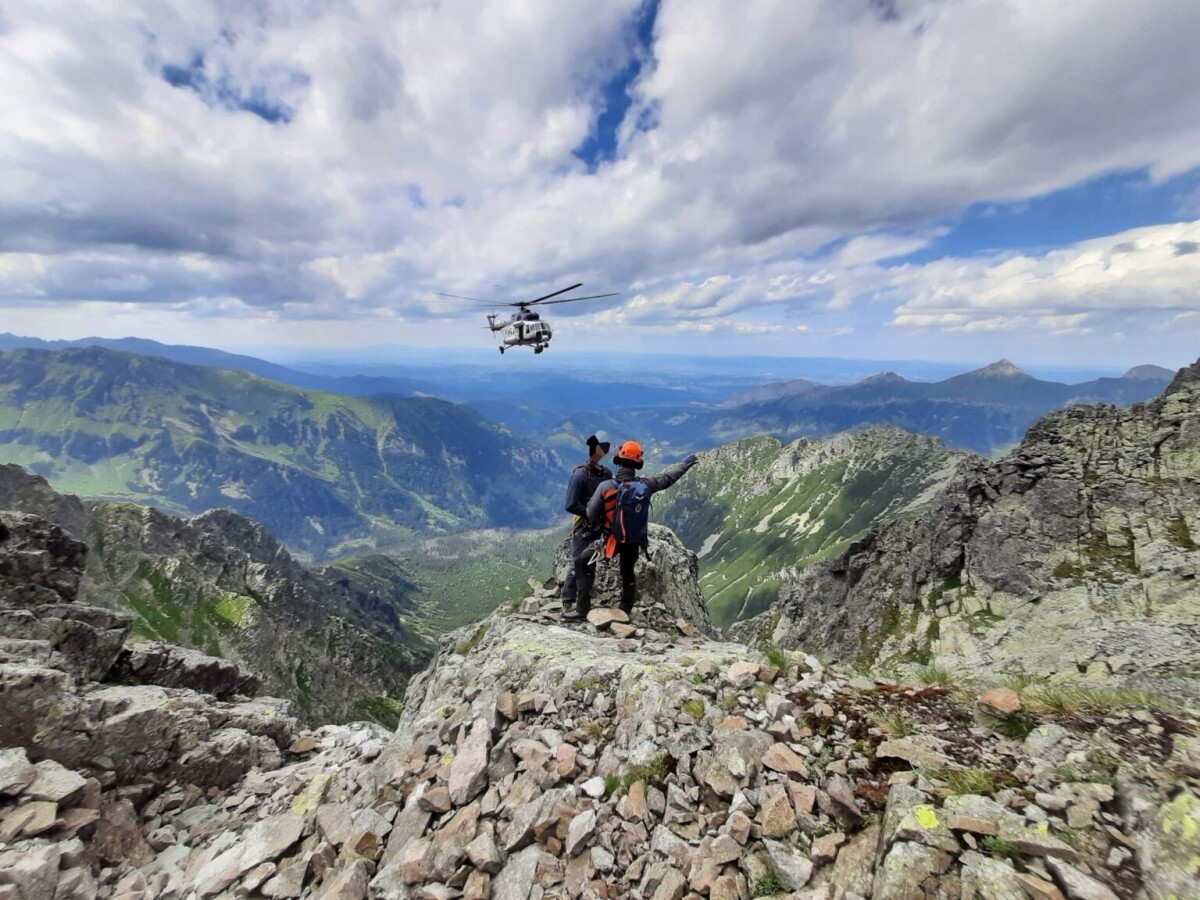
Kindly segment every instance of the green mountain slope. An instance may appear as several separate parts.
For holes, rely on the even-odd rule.
[[[403,574],[405,600],[414,603],[422,615],[409,623],[419,635],[432,641],[445,632],[481,620],[501,606],[507,606],[529,595],[531,578],[543,578],[554,569],[555,553],[568,531],[565,526],[548,529],[528,530],[489,529],[423,539],[389,549],[387,556],[352,557],[339,560],[324,571],[331,574],[340,573],[363,585],[375,585],[378,590],[397,583],[397,570]],[[382,579],[376,574],[384,567]]]
[[[701,463],[681,482],[655,499],[655,518],[672,528],[701,559],[701,585],[714,623],[723,627],[769,608],[777,599],[783,577],[838,552],[880,520],[913,513],[949,478],[965,454],[947,449],[940,441],[891,428],[875,428],[822,441],[799,440],[787,445],[768,437],[749,438],[703,454]]]
[[[222,506],[257,520],[296,550],[316,555],[353,552],[411,533],[488,526],[538,526],[562,485],[556,458],[542,450],[524,446],[507,430],[458,405],[430,398],[352,397],[294,388],[239,371],[197,367],[93,347],[60,351],[12,350],[0,353],[0,461],[19,463],[48,478],[56,488],[90,496],[150,503],[185,514]]]

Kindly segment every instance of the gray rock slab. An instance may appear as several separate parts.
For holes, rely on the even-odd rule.
[[[449,788],[451,800],[457,807],[466,804],[486,788],[487,780],[488,756],[491,746],[491,731],[486,721],[481,718],[474,721],[468,736],[456,755],[450,769]]]
[[[796,849],[773,840],[764,840],[763,845],[767,853],[771,868],[786,891],[798,891],[807,884],[812,875],[814,865],[807,855]]]
[[[573,817],[569,824],[565,847],[568,856],[573,857],[579,854],[587,846],[587,842],[595,835],[597,823],[597,815],[595,809],[588,809]]]
[[[1046,865],[1070,900],[1119,900],[1118,895],[1105,885],[1067,863],[1051,857],[1046,860]]]
[[[526,848],[512,857],[492,882],[492,900],[528,900],[535,883],[534,879],[542,851],[539,845],[535,844]]]
[[[19,747],[0,749],[0,796],[18,794],[27,786],[32,783],[36,775],[35,767],[28,761],[24,748]]]
[[[953,857],[943,851],[908,841],[900,841],[893,846],[876,872],[872,897],[876,900],[910,900],[914,898],[928,896],[923,887],[929,879],[946,872],[951,864]]]
[[[76,772],[66,768],[53,760],[45,760],[35,765],[36,773],[33,782],[25,788],[24,793],[33,799],[63,804],[81,792],[86,784],[86,779]]]

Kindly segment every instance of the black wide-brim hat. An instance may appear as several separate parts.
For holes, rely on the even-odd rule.
[[[609,441],[600,441],[595,434],[588,436],[586,441],[586,445],[590,450],[597,446],[601,447],[606,454],[609,452],[611,445]]]

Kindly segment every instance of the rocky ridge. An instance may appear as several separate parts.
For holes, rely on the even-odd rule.
[[[517,606],[444,638],[431,667],[410,682],[400,726],[392,736],[376,726],[337,726],[276,738],[245,774],[197,783],[189,765],[136,771],[58,768],[46,743],[24,735],[0,760],[0,897],[133,897],[491,898],[823,898],[1082,898],[1194,896],[1200,888],[1196,836],[1200,821],[1200,744],[1195,718],[1120,707],[1094,714],[1031,714],[1003,690],[976,698],[940,685],[911,685],[844,674],[802,654],[760,654],[737,643],[704,638],[693,624],[651,592],[630,623],[618,610],[597,607],[586,624],[563,624],[553,577]],[[70,591],[71,545],[56,544],[36,567],[5,571],[11,585],[34,585],[45,603]],[[159,691],[177,724],[196,695],[178,688],[125,688]],[[38,723],[44,734],[67,730],[50,718]],[[54,716],[46,704],[23,704],[37,716]],[[0,663],[4,673],[46,664]]]
[[[966,677],[975,672],[1150,689],[1197,702],[1200,695],[1195,661],[1200,657],[1200,551],[1193,537],[1200,528],[1200,365],[1182,370],[1162,397],[1127,408],[1077,406],[1042,418],[1013,453],[994,463],[967,463],[920,517],[876,528],[832,561],[810,567],[782,588],[776,609],[736,628],[740,637],[811,649],[865,668],[939,666]]]
[[[45,480],[14,465],[0,465],[0,508],[39,516],[60,526],[92,548],[80,557],[79,597],[84,603],[129,615],[134,639],[187,645],[211,656],[225,657],[258,674],[267,693],[293,700],[301,717],[313,724],[373,717],[392,726],[407,678],[428,659],[433,647],[413,632],[417,608],[352,583],[341,572],[312,570],[299,563],[258,523],[221,509],[184,520],[141,506],[84,500],[54,491]]]

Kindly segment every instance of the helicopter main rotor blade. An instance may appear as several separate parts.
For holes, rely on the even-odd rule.
[[[601,298],[606,297],[617,296],[620,292],[614,292],[595,295],[591,295],[580,297],[567,298],[556,300],[552,300],[546,301],[543,305],[549,305],[584,300]]]
[[[499,306],[510,305],[509,301],[496,301],[451,294],[440,292],[433,292],[435,295],[449,298],[465,300],[490,305]]]
[[[531,305],[535,303],[539,303],[543,301],[575,289],[582,286],[582,283],[578,283],[530,301],[521,301],[525,305]]]

